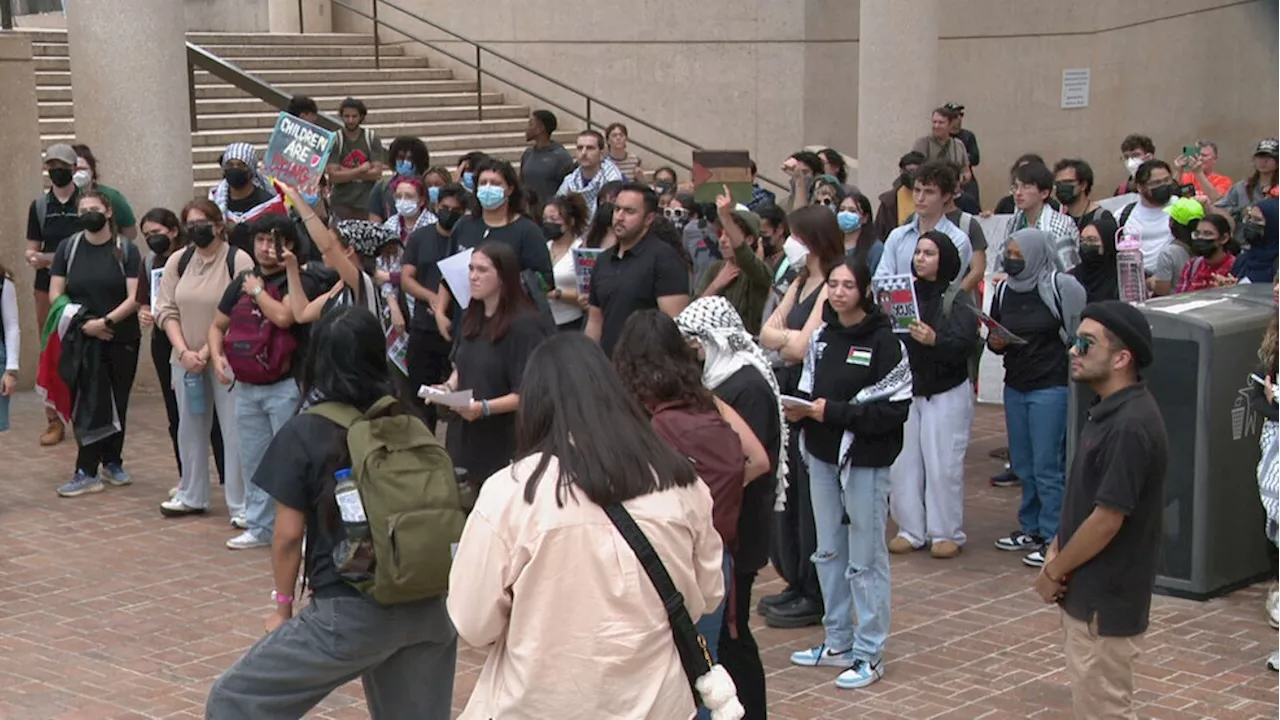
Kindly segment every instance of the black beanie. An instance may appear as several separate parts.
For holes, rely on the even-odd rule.
[[[1152,335],[1149,323],[1141,311],[1129,304],[1118,300],[1109,300],[1087,304],[1081,315],[1081,319],[1092,319],[1102,325],[1119,339],[1133,355],[1139,368],[1146,368],[1153,361]]]

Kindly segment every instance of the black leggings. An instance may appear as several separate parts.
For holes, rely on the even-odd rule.
[[[151,357],[159,380],[168,419],[168,429],[180,478],[182,473],[182,463],[179,451],[177,438],[179,419],[177,402],[175,392],[172,386],[172,373],[170,360],[172,346],[166,334],[158,329],[153,332],[151,346]],[[225,483],[225,453],[219,424],[214,408],[209,408],[214,414],[210,439],[215,463],[221,483]]]
[[[746,712],[745,720],[765,720],[767,716],[765,680],[765,673],[758,646],[750,630],[752,586],[756,577],[756,572],[734,573],[733,599],[737,638],[731,638],[730,609],[726,606],[718,643],[718,658],[737,686],[737,695]]]
[[[96,476],[100,466],[122,464],[122,453],[125,435],[127,410],[132,386],[136,375],[139,352],[139,341],[135,340],[131,342],[101,342],[102,354],[99,371],[110,385],[115,403],[121,430],[97,442],[79,447],[76,464],[78,470],[90,476]]]

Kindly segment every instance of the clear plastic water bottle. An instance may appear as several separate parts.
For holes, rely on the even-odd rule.
[[[206,411],[205,383],[203,374],[194,374],[187,372],[184,376],[184,392],[187,403],[187,412],[193,415],[204,415]]]
[[[335,497],[346,535],[336,546],[332,555],[335,567],[342,577],[351,582],[362,582],[371,578],[374,570],[375,559],[369,523],[357,485],[352,478],[350,469],[341,469],[335,472]]]
[[[1141,239],[1136,233],[1121,228],[1117,242],[1117,267],[1119,296],[1122,301],[1132,304],[1138,304],[1147,300],[1147,289]]]

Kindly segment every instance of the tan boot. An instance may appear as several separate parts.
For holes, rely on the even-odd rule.
[[[931,546],[931,557],[939,559],[949,559],[957,557],[961,552],[961,546],[953,542],[947,541],[934,541]]]
[[[900,536],[896,536],[889,541],[888,546],[888,550],[894,554],[910,554],[916,550],[907,538]]]
[[[51,446],[56,445],[63,441],[65,433],[64,427],[61,421],[55,418],[49,421],[47,428],[40,437],[40,444],[43,446]]]

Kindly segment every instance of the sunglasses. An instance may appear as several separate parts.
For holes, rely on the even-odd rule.
[[[1077,336],[1072,344],[1075,350],[1077,355],[1082,357],[1088,355],[1090,348],[1095,346],[1100,347],[1104,347],[1097,340],[1082,336]]]
[[[682,208],[666,208],[664,211],[664,215],[667,219],[676,220],[683,219],[688,216],[688,211]]]
[[[817,203],[828,207],[833,206],[836,202],[831,198],[825,197],[816,201]]]

